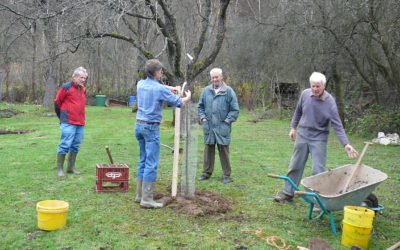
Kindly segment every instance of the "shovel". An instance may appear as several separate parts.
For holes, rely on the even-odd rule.
[[[365,154],[369,145],[370,145],[374,144],[370,142],[365,142],[364,141],[365,145],[355,165],[353,165],[351,174],[350,175],[343,189],[345,193],[346,191],[347,193],[349,186],[349,185],[355,174],[361,166],[361,161]]]
[[[111,154],[110,150],[108,146],[106,146],[105,149],[109,158],[109,159],[112,165],[113,164],[114,164]]]

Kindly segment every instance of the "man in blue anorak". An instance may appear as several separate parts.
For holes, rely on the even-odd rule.
[[[215,148],[217,144],[220,160],[223,172],[223,176],[222,180],[224,184],[231,182],[231,166],[229,156],[229,146],[231,139],[231,124],[237,120],[239,113],[239,107],[236,95],[233,89],[226,84],[223,80],[222,70],[219,68],[215,68],[210,71],[210,75],[212,84],[204,88],[198,104],[198,115],[203,127],[205,148],[204,149],[204,167],[203,172],[199,180],[202,181],[210,178],[214,170],[215,154]]]

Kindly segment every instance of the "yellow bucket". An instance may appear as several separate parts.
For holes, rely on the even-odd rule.
[[[352,206],[345,206],[344,209],[343,230],[342,235],[342,239],[341,243],[345,246],[350,247],[354,245],[360,247],[364,249],[368,248],[368,245],[372,229],[373,219],[375,214],[373,210],[362,207]]]
[[[344,217],[343,222],[345,222],[354,226],[361,227],[370,228],[372,227],[373,219],[375,214],[373,210],[367,208],[354,206],[345,206],[344,209]]]
[[[66,219],[69,206],[68,202],[57,200],[44,200],[46,201],[41,201],[37,203],[37,207],[38,227],[43,230],[49,231],[62,228],[66,225]]]
[[[356,246],[361,247],[359,248],[367,249],[368,247],[370,236],[372,229],[372,227],[369,228],[361,227],[354,226],[343,221],[343,228],[341,244],[347,247]]]

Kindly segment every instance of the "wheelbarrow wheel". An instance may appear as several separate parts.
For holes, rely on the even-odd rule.
[[[376,196],[372,192],[366,199],[364,202],[365,202],[368,207],[375,208],[379,206],[378,200]]]

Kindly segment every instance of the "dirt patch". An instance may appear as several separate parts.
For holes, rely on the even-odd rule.
[[[233,202],[219,195],[209,191],[205,190],[199,190],[195,192],[195,197],[178,196],[174,199],[169,196],[164,196],[163,194],[156,192],[154,194],[154,199],[159,199],[159,202],[162,202],[166,207],[170,208],[179,213],[184,213],[193,215],[198,216],[203,216],[208,215],[221,214],[225,213],[231,210],[231,206]]]
[[[223,216],[217,220],[220,221],[225,222],[230,221],[240,222],[244,222],[248,220],[249,219],[241,215],[237,216],[238,215],[225,215],[227,216]]]
[[[330,250],[332,249],[330,245],[324,240],[320,238],[316,237],[311,237],[313,238],[309,238],[309,246],[310,250]]]
[[[252,123],[256,123],[264,121],[260,119],[254,119],[252,120],[247,120],[246,122]]]
[[[9,118],[18,114],[23,113],[25,112],[17,110],[11,109],[0,109],[0,118]]]
[[[12,131],[8,130],[1,130],[0,128],[0,135],[11,134],[22,134],[34,132],[37,130],[16,130]]]

